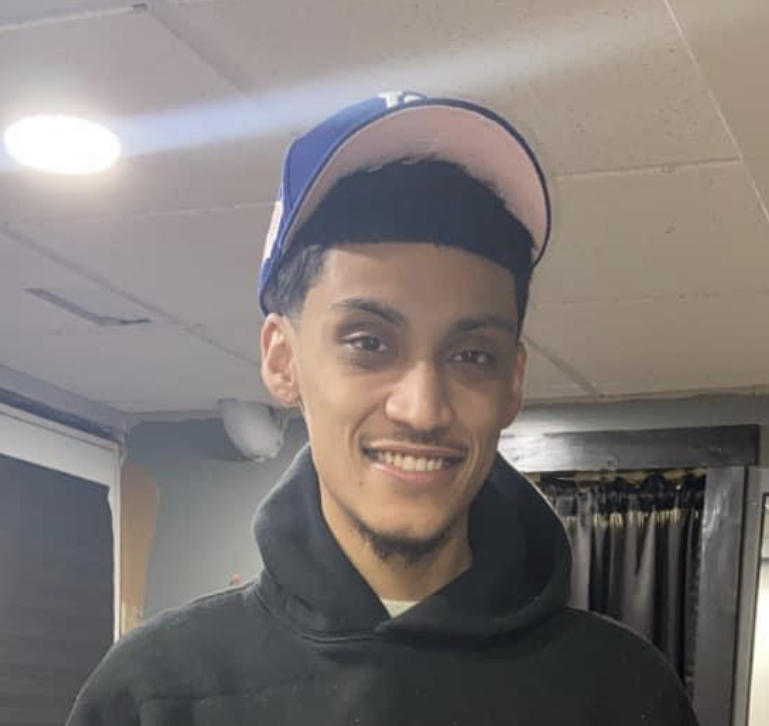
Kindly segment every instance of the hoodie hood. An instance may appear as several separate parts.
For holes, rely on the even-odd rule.
[[[327,525],[321,511],[317,475],[307,443],[258,511],[254,530],[265,567],[258,587],[264,601],[277,614],[290,618],[294,626],[316,637],[337,638],[347,636],[375,635],[484,638],[511,633],[531,625],[563,607],[568,596],[571,571],[571,551],[563,525],[541,493],[498,454],[488,477],[471,506],[468,529],[474,562],[467,571],[398,617],[390,618],[380,600],[344,554]]]

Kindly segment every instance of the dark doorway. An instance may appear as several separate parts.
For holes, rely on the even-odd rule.
[[[109,648],[113,639],[113,534],[107,487],[11,458],[0,456],[0,726],[23,724],[61,726],[85,680]]]

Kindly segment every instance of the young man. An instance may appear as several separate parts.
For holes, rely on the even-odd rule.
[[[70,726],[305,726],[561,726],[690,726],[696,722],[678,679],[654,647],[610,620],[566,607],[572,561],[563,526],[538,492],[496,453],[500,431],[512,423],[521,407],[526,354],[521,339],[531,273],[547,242],[551,217],[545,182],[534,155],[516,130],[488,110],[465,102],[430,99],[412,94],[385,94],[340,112],[292,144],[285,162],[280,198],[268,237],[260,281],[260,301],[267,316],[262,331],[262,378],[280,403],[301,407],[310,439],[258,513],[255,530],[265,567],[257,582],[169,611],[133,632],[112,650],[84,688],[69,722]]]

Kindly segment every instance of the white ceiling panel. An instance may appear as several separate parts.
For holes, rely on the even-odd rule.
[[[769,289],[769,225],[742,164],[729,164],[683,168],[675,170],[568,178],[559,181],[558,229],[551,248],[536,272],[532,295],[535,303],[667,297],[695,294]]]
[[[0,47],[0,125],[4,126],[24,115],[49,112],[83,115],[106,123],[119,133],[128,154],[109,172],[91,177],[55,177],[20,168],[0,151],[0,219],[10,222],[227,205],[258,199],[272,200],[277,186],[277,171],[288,137],[281,128],[270,134],[251,132],[258,126],[259,108],[244,103],[232,86],[147,13],[97,16],[3,32]]]
[[[17,26],[44,22],[49,23],[68,16],[94,14],[113,11],[131,11],[131,1],[123,0],[25,0],[21,2],[5,1],[0,6],[0,24]]]
[[[79,297],[88,296],[112,297],[100,286],[83,278],[77,274],[35,251],[0,233],[0,334],[5,335],[24,332],[54,333],[72,330],[91,331],[94,325],[28,292],[29,289],[42,289],[62,291],[77,291]],[[147,313],[131,308],[130,313]]]
[[[71,303],[88,312],[100,311],[97,315],[130,321],[152,319],[151,313],[130,301],[121,298],[88,281],[73,278],[70,284],[42,287],[44,295],[46,290],[60,299],[58,303],[26,289],[10,286],[0,288],[0,333],[3,337],[0,347],[0,365],[9,336],[20,334],[38,334],[42,335],[73,332],[89,333],[99,326],[91,320],[71,311],[61,304],[62,300]]]
[[[162,213],[169,210],[190,210],[238,206],[256,201],[272,202],[278,189],[280,164],[288,139],[282,139],[265,145],[261,143],[228,143],[122,159],[109,171],[90,177],[54,177],[28,170],[0,171],[0,219],[15,224],[108,216]]]
[[[671,5],[694,52],[706,80],[709,84],[761,192],[765,202],[769,202],[769,97],[766,74],[767,62],[767,40],[769,36],[769,4],[764,0],[731,0],[728,4],[717,0],[670,0]]]
[[[690,298],[677,300],[622,301],[536,307],[531,310],[530,334],[576,369],[606,395],[656,394],[689,391],[726,390],[765,386],[769,380],[769,293]]]
[[[543,400],[575,400],[588,398],[589,394],[577,382],[567,375],[540,352],[529,345],[528,350],[528,360],[525,378],[525,401],[532,402]]]
[[[96,401],[112,405],[115,401],[134,402],[155,410],[162,407],[171,410],[214,408],[218,398],[231,397],[250,398],[263,389],[257,367],[231,356],[176,327],[151,325],[87,332],[74,331],[55,335],[23,334],[4,335],[0,364],[20,371]]]
[[[200,326],[201,333],[206,337],[238,355],[257,364],[260,360],[260,346],[261,318],[247,322],[222,322]]]
[[[63,113],[92,113],[103,119],[122,120],[143,113],[157,114],[193,104],[218,101],[230,95],[233,90],[216,72],[203,63],[148,13],[130,13],[115,15],[97,15],[60,23],[36,25],[4,33],[0,51],[0,86],[4,100],[0,117],[4,123],[24,114],[39,113],[44,109],[59,109]]]
[[[663,3],[649,0],[547,0],[501,3],[488,0],[469,2],[382,3],[377,0],[257,4],[247,0],[220,0],[209,3],[176,3],[177,26],[208,54],[216,57],[253,90],[307,123],[342,103],[388,88],[409,88],[436,94],[455,94],[483,100],[519,122],[531,132],[555,170],[569,172],[679,163],[708,158],[734,158],[736,151]]]
[[[23,232],[53,250],[65,251],[69,258],[146,302],[181,320],[192,323],[227,320],[259,320],[257,285],[263,239],[269,223],[271,206],[249,206],[225,210],[207,210],[158,216],[75,220],[23,226]]]

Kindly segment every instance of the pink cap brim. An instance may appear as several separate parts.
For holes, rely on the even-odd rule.
[[[494,119],[469,108],[437,104],[405,106],[366,125],[343,142],[332,154],[305,197],[291,227],[294,232],[306,221],[338,180],[360,169],[375,168],[396,159],[434,157],[454,162],[464,168],[471,176],[490,185],[503,201],[509,210],[529,230],[533,240],[532,258],[536,263],[544,249],[549,231],[549,202],[541,171],[527,148],[510,130]]]

